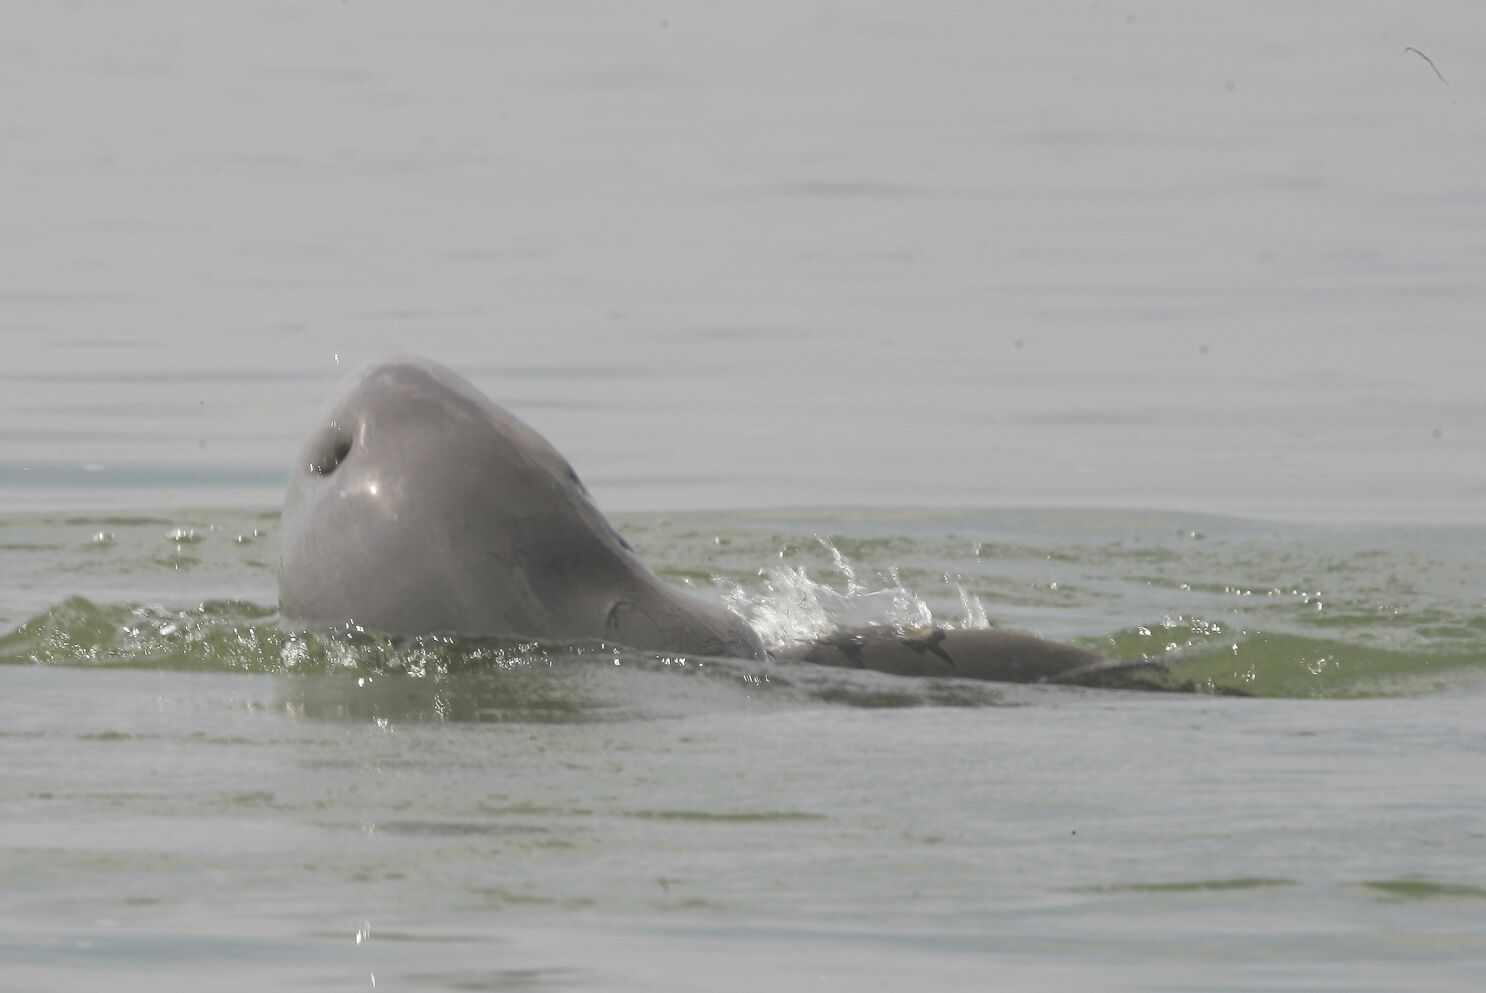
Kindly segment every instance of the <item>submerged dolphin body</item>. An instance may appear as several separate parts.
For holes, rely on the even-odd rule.
[[[281,616],[308,628],[355,625],[396,635],[445,634],[609,641],[646,651],[766,659],[759,637],[744,620],[721,606],[689,595],[655,576],[599,511],[571,466],[545,439],[448,369],[424,360],[405,358],[376,364],[351,377],[329,402],[294,465],[282,515],[278,578]],[[778,652],[783,659],[896,673],[1025,682],[1046,681],[1148,686],[1152,663],[1113,663],[1081,648],[997,630],[933,630],[903,635],[876,631],[848,633]]]

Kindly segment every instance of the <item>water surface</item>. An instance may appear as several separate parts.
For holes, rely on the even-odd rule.
[[[1482,710],[1486,416],[1482,413],[1486,14],[1473,3],[1050,3],[1015,11],[982,4],[490,5],[20,2],[0,43],[0,800],[0,989],[984,989],[1476,991],[1486,970]],[[275,614],[276,511],[292,455],[333,385],[355,366],[400,351],[444,360],[553,440],[662,575],[740,610],[772,641],[863,623],[1004,624],[1118,655],[1165,657],[1201,694],[1118,694],[643,656],[599,646],[323,638],[285,630]]]
[[[551,437],[610,509],[949,504],[1160,508],[1288,518],[1483,521],[1482,405],[1485,226],[1485,14],[1473,3],[1045,4],[1015,13],[963,2],[906,11],[897,4],[571,7],[443,4],[438,13],[381,3],[61,5],[38,1],[19,6],[0,56],[0,182],[14,193],[0,209],[0,494],[9,507],[275,505],[294,445],[333,383],[355,365],[406,350],[446,361]]]
[[[1479,529],[1287,525],[1164,513],[982,510],[624,515],[616,523],[662,575],[743,612],[772,643],[861,623],[1001,624],[1074,640],[1112,655],[1165,657],[1198,694],[1160,694],[916,679],[800,665],[649,656],[607,646],[305,635],[282,628],[273,607],[274,513],[215,511],[125,516],[10,517],[0,531],[25,589],[3,604],[0,677],[12,708],[4,729],[4,946],[12,989],[212,983],[236,975],[289,988],[530,989],[648,989],[700,974],[706,988],[910,988],[927,976],[946,990],[1010,981],[1026,988],[1466,990],[1486,961],[1481,863],[1485,636],[1480,619]]]

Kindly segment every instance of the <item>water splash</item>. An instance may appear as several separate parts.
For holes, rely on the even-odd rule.
[[[315,633],[284,629],[274,609],[238,600],[208,601],[177,609],[141,604],[98,604],[81,597],[71,597],[0,637],[0,664],[24,664],[282,673],[403,673],[415,679],[469,669],[488,671],[546,665],[557,651],[578,652],[521,640],[465,639],[434,635],[403,639],[357,629]]]
[[[813,579],[805,566],[782,564],[760,569],[757,589],[750,590],[725,577],[714,580],[725,605],[751,623],[766,645],[774,646],[823,638],[843,628],[882,626],[902,631],[934,626],[936,621],[927,600],[903,581],[896,565],[877,577],[883,585],[873,589],[859,580],[856,568],[840,550],[826,538],[817,536],[817,542],[830,557],[836,576],[835,583]],[[967,625],[973,623],[971,598],[962,590],[967,606]],[[978,615],[984,625],[984,610]]]
[[[959,596],[964,612],[964,619],[961,626],[967,629],[987,628],[991,627],[983,604],[979,595],[972,594],[966,589],[962,578],[957,578],[954,582],[954,586]]]

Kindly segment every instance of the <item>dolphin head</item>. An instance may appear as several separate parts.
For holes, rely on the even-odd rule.
[[[690,596],[655,577],[599,511],[571,466],[545,439],[456,374],[426,359],[400,358],[373,365],[352,376],[328,402],[294,464],[281,520],[280,611],[287,620],[311,626],[357,625],[394,634],[448,633],[562,640],[605,639],[648,651],[761,657],[759,639],[743,620],[722,607]]]

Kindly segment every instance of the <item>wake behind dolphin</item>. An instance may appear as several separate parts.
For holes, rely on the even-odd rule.
[[[573,468],[544,438],[456,374],[426,359],[400,358],[373,365],[352,376],[330,400],[296,460],[283,508],[278,576],[280,613],[287,622],[308,627],[357,626],[395,635],[451,634],[563,641],[602,640],[649,652],[760,659],[769,657],[758,636],[742,617],[672,586],[653,574],[597,508]],[[776,659],[899,673],[1021,682],[1054,681],[1098,685],[1174,688],[1151,677],[1165,668],[1150,662],[1112,662],[1081,648],[1010,631],[933,629],[913,633],[869,628],[775,651]]]

